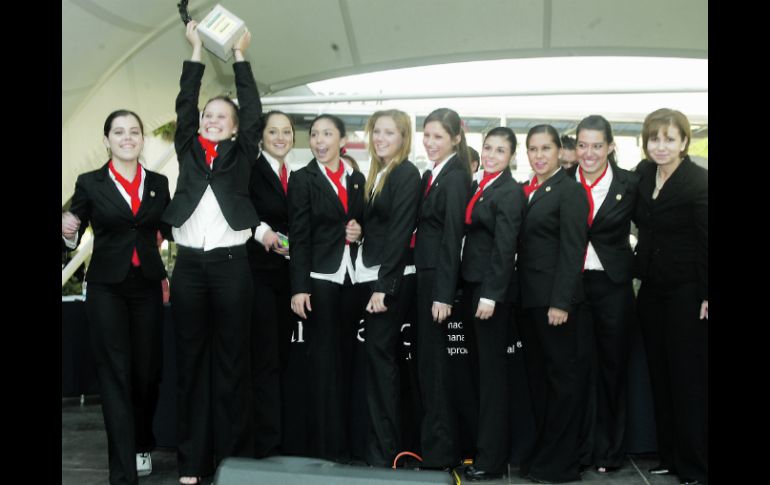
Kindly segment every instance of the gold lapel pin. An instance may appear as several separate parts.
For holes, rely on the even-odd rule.
[[[550,192],[551,190],[551,186],[549,186],[545,188],[546,193],[547,192]]]
[[[622,199],[622,195],[621,194],[617,194],[616,196],[616,200],[620,201]]]
[[[150,190],[152,191],[150,191],[150,196],[153,197],[155,197],[155,191]]]

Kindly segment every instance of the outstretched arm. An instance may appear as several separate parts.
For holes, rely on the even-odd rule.
[[[202,41],[197,30],[198,22],[192,19],[186,26],[186,38],[193,48],[192,53],[190,60],[196,62],[201,62],[202,56]]]

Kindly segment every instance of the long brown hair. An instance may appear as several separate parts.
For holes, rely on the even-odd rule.
[[[393,170],[407,159],[411,149],[412,139],[412,129],[410,117],[405,112],[395,109],[376,111],[368,120],[365,130],[367,134],[368,142],[368,150],[371,157],[371,163],[365,187],[365,200],[373,199],[380,193],[388,177]],[[382,117],[389,117],[393,120],[402,136],[402,143],[400,148],[389,165],[376,154],[373,137],[373,131],[377,120]],[[374,185],[378,174],[384,167],[385,171],[376,187]]]

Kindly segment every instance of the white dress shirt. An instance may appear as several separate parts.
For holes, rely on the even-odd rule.
[[[609,165],[605,174],[598,184],[591,189],[591,193],[594,203],[593,218],[595,218],[598,211],[606,198],[608,194],[613,177],[613,173],[612,169]],[[585,261],[584,270],[593,270],[604,271],[602,264],[591,242],[589,240]],[[576,179],[580,184],[580,167],[576,172]]]
[[[207,251],[222,247],[226,247],[243,245],[251,236],[251,229],[235,230],[230,227],[225,218],[210,184],[209,184],[195,209],[189,218],[178,228],[172,226],[172,234],[175,242],[179,245],[191,248],[201,249]]]

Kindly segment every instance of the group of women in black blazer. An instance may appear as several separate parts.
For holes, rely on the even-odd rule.
[[[200,62],[201,43],[194,20],[186,26],[193,57],[184,63],[177,103],[178,124],[175,141],[181,171],[174,199],[170,200],[166,178],[142,168],[137,160],[143,140],[140,117],[129,111],[114,112],[105,123],[105,144],[112,149],[112,160],[102,169],[79,176],[71,210],[62,216],[62,235],[72,247],[89,222],[95,227],[95,250],[89,273],[88,309],[108,435],[111,483],[137,483],[133,457],[154,447],[151,429],[160,372],[161,280],[166,276],[154,240],[159,229],[180,246],[171,290],[177,342],[180,483],[197,483],[227,456],[266,456],[281,452],[281,382],[293,312],[305,319],[308,354],[307,454],[335,460],[350,459],[348,419],[351,359],[355,325],[364,317],[368,426],[365,458],[372,466],[391,466],[402,445],[397,354],[401,325],[416,295],[419,391],[423,408],[420,437],[423,468],[446,469],[460,463],[460,445],[449,397],[451,380],[444,323],[452,312],[457,286],[463,289],[463,314],[477,351],[478,393],[477,455],[464,474],[473,481],[503,475],[508,457],[507,335],[515,319],[523,340],[536,426],[536,440],[521,466],[522,477],[551,482],[578,480],[586,464],[608,473],[620,467],[623,457],[628,329],[634,302],[631,284],[633,257],[628,239],[632,217],[639,227],[636,274],[642,281],[638,304],[653,384],[662,464],[653,473],[679,473],[685,483],[707,482],[706,384],[707,332],[707,175],[686,157],[690,127],[682,113],[659,109],[644,122],[645,159],[633,174],[616,166],[610,125],[600,115],[583,119],[577,130],[579,166],[567,171],[559,167],[560,136],[551,125],[537,125],[527,133],[526,148],[533,174],[529,183],[517,184],[509,169],[518,145],[513,131],[498,127],[485,134],[480,171],[472,178],[460,116],[451,109],[437,109],[424,119],[423,144],[432,166],[421,176],[409,159],[412,129],[409,116],[395,109],[374,113],[366,127],[372,163],[368,178],[339,156],[347,138],[343,121],[326,113],[312,120],[309,135],[313,161],[292,173],[285,160],[295,141],[291,117],[278,111],[263,115],[253,75],[242,55],[251,38],[247,32],[236,45],[234,69],[240,107],[224,96],[208,101],[200,118],[197,105],[203,66]]]

